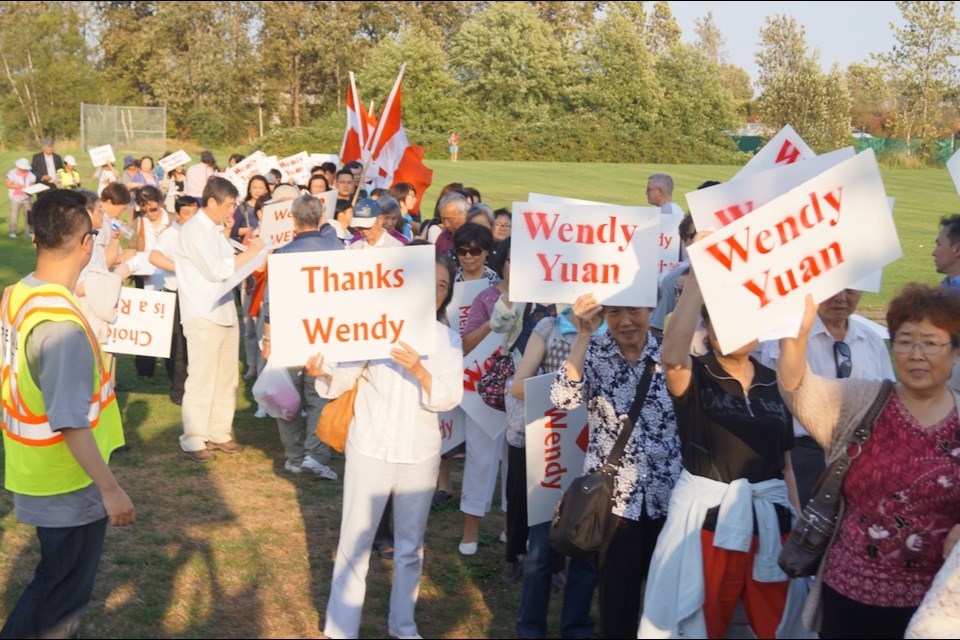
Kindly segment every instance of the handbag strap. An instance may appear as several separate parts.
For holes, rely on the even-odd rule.
[[[621,419],[621,430],[603,468],[604,473],[616,474],[621,456],[633,431],[641,409],[646,399],[656,366],[656,361],[652,358],[648,358],[644,372],[638,385],[635,397],[627,416]]]

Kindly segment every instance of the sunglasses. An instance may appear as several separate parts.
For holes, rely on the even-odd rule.
[[[457,256],[462,257],[469,255],[475,257],[479,256],[483,251],[483,249],[476,247],[457,247],[456,252]]]

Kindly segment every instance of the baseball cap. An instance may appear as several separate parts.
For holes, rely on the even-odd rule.
[[[352,221],[349,226],[360,228],[371,228],[381,213],[380,205],[376,201],[369,198],[363,198],[357,202],[354,208]]]
[[[29,171],[31,168],[29,161],[25,158],[19,158],[15,163],[16,168]]]
[[[64,163],[72,166],[76,166],[78,164],[77,163],[75,159],[72,155],[66,155],[64,158]]]
[[[133,156],[132,156],[127,155],[124,159],[123,164],[123,168],[125,169],[132,165],[136,165],[136,161]]]

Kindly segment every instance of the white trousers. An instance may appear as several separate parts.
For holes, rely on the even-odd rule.
[[[363,455],[347,443],[344,480],[342,519],[330,594],[327,605],[324,634],[331,638],[354,638],[358,636],[366,590],[366,579],[373,540],[388,498],[393,493],[394,569],[389,609],[388,628],[391,634],[402,637],[418,635],[414,614],[418,597],[423,558],[423,542],[439,467],[440,453],[423,462],[412,464],[390,463]]]
[[[501,475],[501,503],[503,512],[507,510],[506,495],[507,449],[505,441],[505,431],[493,440],[476,421],[467,415],[465,420],[466,454],[461,493],[460,510],[465,514],[482,517],[490,511],[499,467]]]
[[[232,440],[232,428],[236,405],[238,382],[239,333],[237,326],[222,326],[205,319],[195,318],[182,323],[189,356],[182,407],[183,434],[180,438],[181,447],[186,451],[199,451],[205,449],[207,442],[223,443]]]

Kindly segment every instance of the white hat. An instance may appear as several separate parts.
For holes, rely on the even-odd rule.
[[[19,158],[15,163],[16,168],[28,171],[32,168],[29,162],[26,158]]]
[[[74,166],[78,165],[74,157],[70,155],[66,155],[63,159],[65,164],[73,166]]]

